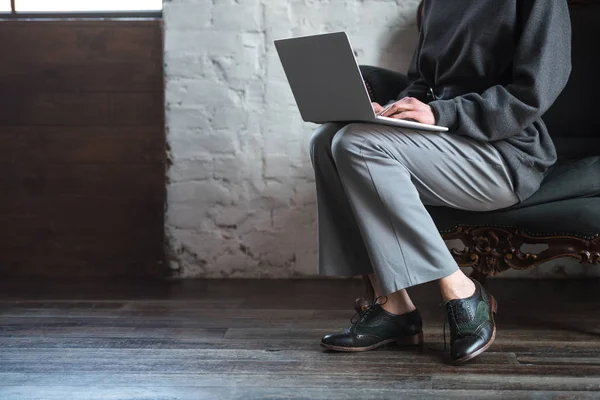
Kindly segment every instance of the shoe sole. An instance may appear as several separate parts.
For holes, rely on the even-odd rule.
[[[476,357],[488,349],[493,343],[495,339],[496,333],[496,326],[494,317],[497,312],[497,303],[494,297],[491,295],[492,301],[492,311],[491,316],[494,327],[491,338],[482,348],[471,354],[462,358],[455,360],[453,360],[453,364],[458,365],[463,364],[472,359]]]
[[[407,346],[421,346],[423,343],[423,332],[415,335],[392,339],[385,340],[373,345],[364,347],[348,347],[336,346],[323,343],[319,344],[323,347],[327,349],[342,352],[360,352],[372,350],[379,347],[383,346],[387,344],[396,343],[400,345]]]

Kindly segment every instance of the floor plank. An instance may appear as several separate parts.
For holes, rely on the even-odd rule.
[[[203,280],[175,282],[110,282],[0,282],[0,398],[4,400],[67,399],[95,400],[204,399],[481,399],[600,399],[600,298],[595,294],[599,281],[523,281],[513,280],[491,281],[489,287],[499,303],[498,335],[491,349],[461,368],[445,363],[443,327],[444,317],[435,285],[422,285],[409,291],[424,317],[425,343],[423,347],[386,346],[375,351],[351,354],[323,351],[318,344],[322,335],[350,325],[353,300],[363,294],[358,280],[293,280],[283,281]]]
[[[26,398],[30,400],[64,400],[65,393],[69,393],[74,399],[83,400],[193,400],[201,399],[222,400],[254,400],[275,399],[298,400],[345,400],[350,399],[373,400],[434,400],[445,399],[452,400],[509,399],[520,400],[559,399],[563,400],[598,399],[596,395],[589,392],[533,391],[532,392],[483,390],[473,391],[459,390],[455,391],[447,390],[408,390],[403,388],[387,389],[357,389],[349,387],[335,390],[325,390],[321,388],[305,388],[300,391],[296,388],[281,387],[272,387],[262,388],[238,386],[226,388],[206,387],[202,388],[194,387],[137,387],[125,386],[112,388],[92,386],[88,388],[65,386],[46,388],[42,388],[35,386],[19,386],[21,387],[0,388],[0,395],[4,398]]]

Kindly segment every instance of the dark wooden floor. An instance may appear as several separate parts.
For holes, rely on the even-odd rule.
[[[321,335],[348,325],[354,298],[361,294],[359,281],[334,280],[282,281],[190,281],[163,283],[0,282],[0,399],[120,400],[181,399],[413,399],[554,398],[569,399],[600,398],[600,280],[575,281],[494,280],[487,285],[499,301],[498,336],[491,349],[473,362],[460,368],[443,364],[442,309],[438,306],[440,299],[434,285],[422,285],[411,292],[425,319],[426,346],[423,351],[390,347],[366,353],[346,354],[323,352],[318,344]]]

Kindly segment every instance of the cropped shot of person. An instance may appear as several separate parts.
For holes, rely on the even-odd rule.
[[[493,296],[477,281],[466,276],[456,263],[424,205],[442,206],[473,211],[489,211],[509,207],[530,197],[539,188],[544,172],[557,161],[556,149],[541,118],[565,87],[571,71],[571,28],[567,0],[425,0],[422,4],[422,20],[418,43],[407,73],[409,85],[386,105],[372,104],[378,115],[449,127],[449,132],[432,132],[377,124],[332,122],[320,125],[311,137],[310,150],[317,188],[319,273],[323,275],[350,276],[369,275],[377,299],[354,319],[351,326],[323,337],[320,346],[333,351],[367,351],[388,343],[419,344],[423,341],[422,320],[406,289],[430,281],[438,281],[450,331],[450,360],[457,365],[473,359],[491,346],[496,334],[494,318],[498,305]]]

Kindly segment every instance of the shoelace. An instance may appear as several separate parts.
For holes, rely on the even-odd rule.
[[[445,317],[443,330],[444,344],[444,349],[445,351],[447,347],[446,338],[446,325],[449,324],[448,321],[448,315],[450,314],[455,326],[456,326],[456,335],[458,338],[461,334],[461,330],[460,327],[456,322],[456,318],[454,314],[454,309],[451,303],[451,301],[442,301],[444,302],[440,303],[440,307],[444,306],[446,309],[446,313]]]
[[[444,307],[446,310],[443,328],[444,348],[444,352],[447,348],[446,327],[448,323],[448,314],[452,313],[453,314],[453,309],[451,304],[450,301],[444,301],[440,303],[439,307]],[[452,315],[453,319],[455,317]]]
[[[386,303],[387,301],[387,297],[385,296],[378,296],[374,301],[374,302],[367,306],[367,307],[363,312],[359,311],[352,316],[350,320],[352,324],[352,325],[356,325],[358,323],[363,322],[370,312],[378,305],[382,305]],[[378,303],[380,299],[386,299],[382,303]],[[360,319],[354,320],[358,317]]]

